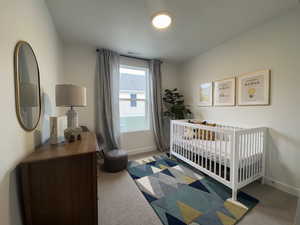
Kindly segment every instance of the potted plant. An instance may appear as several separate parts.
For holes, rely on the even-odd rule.
[[[177,88],[171,90],[167,88],[164,92],[163,101],[165,110],[163,114],[164,116],[164,131],[167,144],[167,146],[169,146],[170,136],[170,120],[175,120],[182,119],[191,118],[191,112],[188,108],[184,103],[184,95],[180,94]]]
[[[184,96],[181,94],[179,92],[177,88],[171,90],[169,89],[167,89],[165,90],[163,100],[166,111],[164,111],[164,116],[170,119],[183,119],[188,118],[191,116],[191,112],[184,103]]]

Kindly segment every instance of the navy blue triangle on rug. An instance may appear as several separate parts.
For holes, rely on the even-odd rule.
[[[260,202],[257,199],[243,192],[238,192],[238,202],[231,201],[231,191],[228,187],[205,175],[200,172],[191,169],[184,163],[172,160],[165,156],[152,156],[151,160],[146,158],[141,160],[131,161],[128,165],[128,172],[139,188],[147,201],[152,207],[161,220],[164,225],[235,225],[253,208]]]

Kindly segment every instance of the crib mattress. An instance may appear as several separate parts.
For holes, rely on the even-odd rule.
[[[184,150],[189,153],[194,153],[205,158],[212,160],[227,166],[230,166],[231,141],[226,141],[218,140],[214,141],[195,139],[188,140],[181,138],[172,142],[175,146],[174,150],[176,153],[176,147],[179,149]],[[248,165],[256,162],[261,159],[263,153],[252,153],[254,152],[241,156],[240,157],[239,162],[241,166],[244,165]]]

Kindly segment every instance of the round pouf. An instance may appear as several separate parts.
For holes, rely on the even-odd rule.
[[[116,149],[114,150],[108,151],[104,153],[104,167],[106,171],[111,172],[118,172],[122,170],[127,168],[128,159],[128,155],[127,152],[121,149]]]

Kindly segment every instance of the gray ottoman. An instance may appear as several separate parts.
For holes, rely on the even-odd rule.
[[[109,172],[118,172],[122,170],[127,168],[128,159],[128,155],[127,152],[121,149],[116,149],[110,151],[104,152],[104,169]]]

